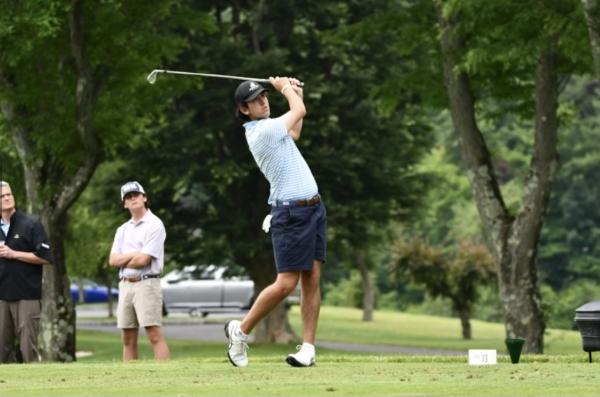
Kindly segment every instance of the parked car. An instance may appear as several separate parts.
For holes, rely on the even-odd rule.
[[[171,271],[160,280],[163,293],[164,313],[179,311],[187,312],[191,315],[200,314],[205,316],[210,312],[238,311],[250,307],[253,302],[254,284],[241,268],[210,265],[191,265],[179,270]]]
[[[166,315],[171,312],[186,312],[192,315],[200,315],[204,316],[216,312],[235,312],[250,308],[253,303],[254,293],[254,283],[240,266],[192,265],[179,270],[171,271],[161,278],[161,285],[163,293],[163,314]],[[299,288],[290,298],[289,303],[299,302]]]
[[[70,288],[71,296],[74,303],[93,303],[108,302],[108,288],[88,279],[80,279],[76,278],[71,281]],[[114,302],[118,300],[118,288],[111,288],[111,294]],[[80,283],[83,288],[83,301],[79,302],[80,292],[79,294]]]

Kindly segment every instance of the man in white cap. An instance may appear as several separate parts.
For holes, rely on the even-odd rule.
[[[121,200],[124,207],[130,211],[131,218],[117,229],[110,256],[109,263],[111,267],[119,268],[119,297],[117,313],[117,327],[122,329],[123,361],[138,359],[138,331],[140,326],[144,327],[156,359],[165,360],[170,358],[170,351],[161,330],[162,312],[162,292],[160,284],[160,274],[163,268],[166,233],[163,223],[148,207],[146,194],[141,184],[134,180],[121,186]]]

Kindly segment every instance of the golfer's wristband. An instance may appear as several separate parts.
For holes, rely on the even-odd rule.
[[[286,89],[291,88],[292,88],[292,87],[291,83],[288,83],[287,85],[283,87],[281,91],[282,95],[286,95],[285,94]]]

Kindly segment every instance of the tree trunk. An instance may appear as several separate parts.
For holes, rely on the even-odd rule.
[[[54,194],[52,198],[43,207],[53,252],[53,265],[45,267],[43,285],[43,306],[41,324],[40,345],[44,359],[50,361],[68,361],[75,360],[76,345],[75,340],[75,312],[70,295],[63,243],[68,223],[67,212],[89,182],[99,162],[100,148],[92,120],[92,114],[97,95],[93,82],[90,68],[84,55],[83,26],[83,0],[72,0],[72,7],[70,15],[71,50],[77,71],[76,97],[77,101],[77,129],[86,155],[73,177],[65,182],[63,170],[47,171],[46,180],[38,180],[36,186],[48,186]]]
[[[464,340],[470,340],[472,337],[472,331],[470,321],[470,317],[471,315],[470,310],[466,309],[461,309],[463,310],[458,310],[459,317],[461,322],[462,332],[462,336]]]
[[[499,287],[504,307],[508,337],[526,339],[526,352],[543,353],[543,335],[545,328],[541,303],[541,297],[537,283],[537,271],[535,261],[544,218],[549,202],[552,184],[559,166],[559,157],[556,149],[558,142],[558,81],[556,73],[556,56],[551,52],[541,54],[536,70],[536,86],[535,90],[536,110],[534,153],[525,185],[522,205],[512,227],[505,246],[506,250],[500,258]]]
[[[584,8],[588,30],[590,38],[590,42],[592,50],[592,54],[594,62],[595,73],[597,78],[600,77],[600,0],[582,0]]]
[[[68,222],[63,218],[54,223],[50,222],[47,216],[43,216],[43,223],[48,231],[53,258],[53,264],[44,267],[43,278],[43,290],[42,309],[38,344],[42,353],[42,360],[49,361],[71,362],[75,360],[76,342],[75,309],[71,297],[69,283],[65,266],[64,247],[64,238]]]
[[[281,343],[285,344],[293,342],[297,342],[300,340],[291,327],[288,318],[288,311],[284,300],[278,305],[262,320],[257,325],[254,331],[254,340],[259,343]],[[255,286],[255,297],[266,287],[275,281],[276,271],[271,258],[266,255],[253,258],[252,265],[248,266],[250,274]]]
[[[362,302],[363,313],[362,320],[366,322],[373,321],[374,301],[374,290],[369,274],[369,270],[365,256],[363,252],[359,252],[355,254],[354,261],[355,265],[358,269],[361,276],[363,297]]]
[[[473,97],[466,72],[455,72],[457,64],[456,58],[464,49],[463,39],[455,30],[454,22],[440,17],[442,29],[441,44],[444,60],[444,72],[453,123],[460,140],[461,155],[466,168],[472,190],[490,247],[497,264],[500,296],[503,303],[507,336],[527,339],[525,350],[531,353],[543,353],[543,335],[545,326],[537,280],[535,261],[543,220],[550,194],[553,179],[558,167],[557,140],[558,123],[556,114],[558,103],[558,83],[555,67],[555,57],[550,50],[540,56],[536,72],[536,112],[535,145],[528,177],[525,183],[521,207],[516,218],[512,217],[505,206],[486,143],[476,123]]]

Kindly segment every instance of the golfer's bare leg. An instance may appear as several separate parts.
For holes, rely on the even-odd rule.
[[[166,360],[170,359],[170,352],[168,346],[164,337],[160,326],[150,326],[145,328],[147,336],[152,346],[154,353],[155,359],[160,360]]]
[[[259,295],[250,310],[241,323],[240,328],[245,334],[249,334],[260,320],[270,313],[273,308],[287,297],[295,288],[300,277],[299,272],[286,272],[284,273],[279,273],[275,282],[264,289]]]
[[[321,261],[315,260],[313,263],[313,269],[308,271],[303,271],[301,274],[301,314],[303,326],[303,342],[309,343],[314,345],[320,309],[321,298],[320,285]]]
[[[123,353],[123,361],[136,360],[138,357],[138,328],[123,328],[122,331]]]

